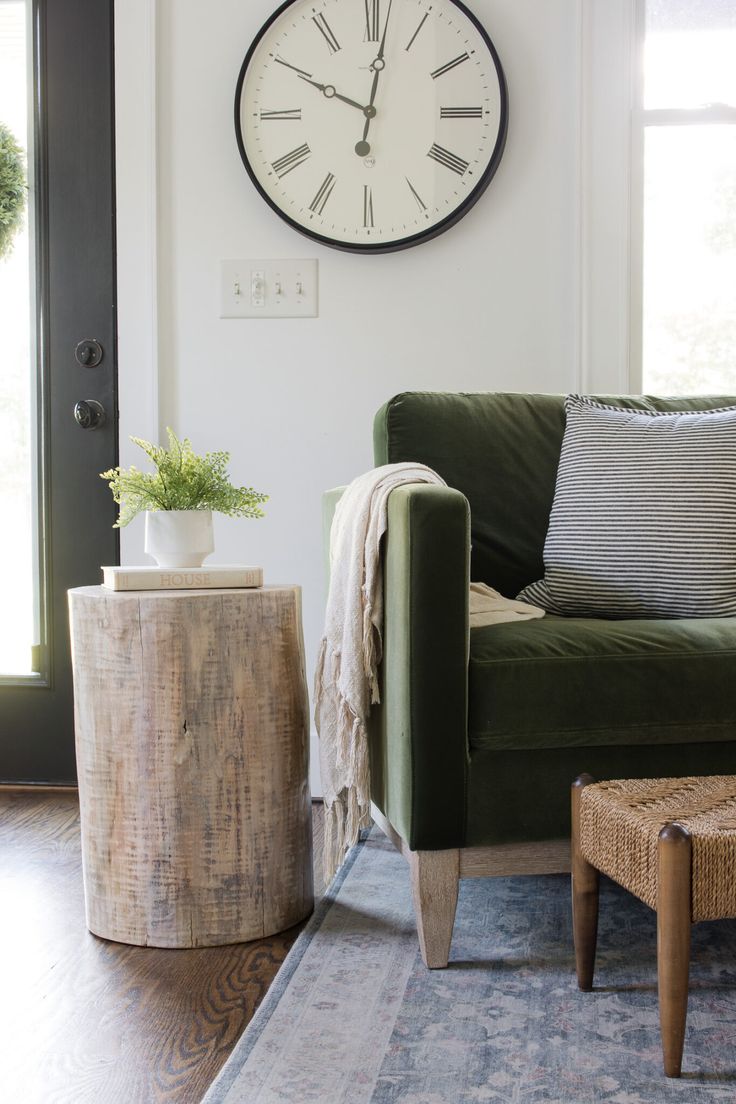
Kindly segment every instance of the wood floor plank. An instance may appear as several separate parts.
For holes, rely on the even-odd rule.
[[[0,1067],[0,1100],[25,1104],[198,1104],[257,1008],[302,926],[249,944],[183,950],[132,947],[97,939],[85,927],[77,799],[74,793],[35,793],[0,790],[0,1035],[3,1057]],[[322,806],[313,806],[315,845],[315,886],[321,894]]]

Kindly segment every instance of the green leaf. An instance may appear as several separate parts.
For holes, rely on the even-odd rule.
[[[22,225],[27,193],[24,157],[23,151],[8,127],[0,122],[0,259],[10,253],[15,235]]]

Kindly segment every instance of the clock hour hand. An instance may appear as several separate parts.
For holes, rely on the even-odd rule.
[[[369,108],[337,92],[334,86],[322,84],[311,79],[301,74],[298,74],[301,79],[320,90],[326,98],[330,99],[334,98],[346,103],[354,107],[367,115]],[[370,107],[371,115],[376,112]]]

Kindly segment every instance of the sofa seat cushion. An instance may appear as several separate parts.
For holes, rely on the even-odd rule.
[[[616,621],[548,616],[544,620],[510,623],[471,630],[469,674],[469,741],[471,749],[506,750],[576,746],[654,744],[733,740],[736,733],[736,618]]]

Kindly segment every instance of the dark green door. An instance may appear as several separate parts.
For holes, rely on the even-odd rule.
[[[24,225],[0,266],[0,514],[6,521],[0,529],[0,781],[69,782],[75,779],[72,690],[66,597],[68,587],[100,582],[100,564],[117,562],[118,548],[111,497],[98,473],[117,463],[113,70],[113,4],[104,0],[0,0],[0,118],[27,154],[28,202]]]

